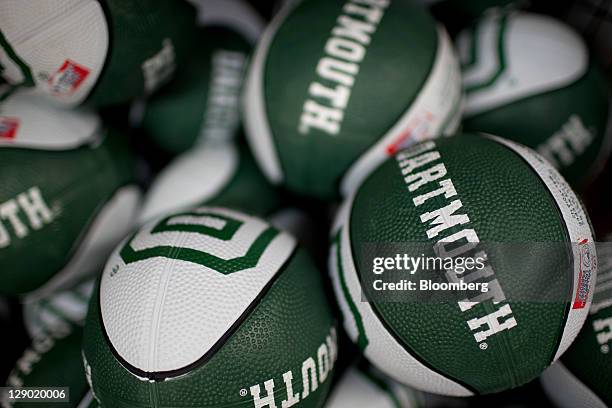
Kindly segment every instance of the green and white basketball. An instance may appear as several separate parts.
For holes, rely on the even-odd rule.
[[[0,75],[13,85],[32,89],[37,93],[63,106],[74,106],[86,101],[99,106],[126,102],[134,97],[152,93],[171,77],[176,67],[188,57],[195,28],[195,11],[186,1],[148,0],[40,0],[24,2],[17,0],[4,0],[0,4]]]
[[[24,325],[31,338],[35,338],[52,335],[54,333],[64,333],[69,331],[73,327],[83,327],[85,322],[89,301],[95,284],[95,278],[91,277],[66,290],[55,292],[42,298],[30,301],[26,298],[23,304],[23,315]]]
[[[230,142],[217,144],[208,142],[178,156],[158,174],[147,193],[140,216],[141,223],[162,215],[202,205],[223,206],[266,217],[273,211],[282,207],[280,193],[265,178],[257,166],[252,156],[246,147]]]
[[[131,228],[135,213],[139,207],[141,193],[134,180],[132,155],[123,136],[103,128],[97,115],[83,111],[68,111],[50,107],[21,92],[0,103],[0,227],[0,293],[11,295],[28,295],[30,299],[44,296],[52,291],[68,287],[89,274],[98,273],[112,250]]]
[[[306,0],[301,2],[289,2],[277,15],[262,36],[252,61],[247,79],[244,102],[245,125],[249,143],[260,166],[269,180],[302,194],[325,198],[347,193],[373,168],[401,147],[423,139],[454,132],[459,122],[461,97],[460,70],[449,37],[442,26],[438,26],[425,10],[409,1]]]
[[[572,28],[547,16],[521,12],[489,13],[482,21],[458,35],[457,45],[461,57],[466,98],[463,124],[466,131],[486,132],[516,141],[534,149],[552,163],[573,186],[582,187],[600,169],[609,152],[610,136],[607,126],[610,109],[606,82],[599,69],[589,56],[586,44]]]
[[[569,347],[587,317],[596,273],[596,254],[588,218],[575,194],[554,168],[530,149],[500,138],[462,134],[450,138],[427,141],[399,152],[371,173],[339,211],[333,231],[329,262],[335,292],[342,312],[347,333],[375,366],[396,380],[422,390],[440,394],[464,396],[497,392],[521,385],[537,377]],[[408,273],[388,269],[380,276],[370,262],[381,255],[444,260],[444,266],[431,269],[421,264]],[[482,262],[481,268],[460,268],[459,260],[468,258]],[[482,285],[479,291],[451,291],[451,285]]]
[[[591,310],[583,328],[576,340],[558,362],[545,371],[542,377],[542,382],[547,393],[557,406],[564,408],[572,408],[582,406],[592,408],[601,408],[612,407],[612,351],[612,247],[610,241],[600,243],[598,247],[599,270]]]
[[[178,67],[176,77],[166,86],[150,98],[135,103],[132,109],[132,119],[152,140],[166,151],[176,154],[186,151],[193,146],[208,142],[229,142],[235,138],[239,124],[239,104],[248,56],[252,46],[241,34],[230,27],[218,26],[210,26],[199,29],[196,39],[198,45],[188,63]]]
[[[284,406],[321,407],[329,390],[337,351],[335,322],[324,294],[322,278],[305,251],[297,247],[295,239],[258,218],[220,207],[201,207],[152,221],[121,243],[110,258],[92,297],[84,335],[84,362],[95,398],[105,407],[179,406],[184,407],[279,407]]]
[[[3,393],[0,397],[0,404],[4,407],[32,407],[43,406],[47,408],[94,408],[99,406],[94,399],[87,382],[81,356],[82,328],[74,326],[65,331],[56,331],[51,334],[34,337],[31,344],[17,361],[6,382],[5,386],[17,388],[32,387],[48,388],[53,387],[67,387],[66,402],[57,402],[41,401],[31,402],[1,400],[9,394]],[[55,390],[56,396],[61,397],[60,390]]]

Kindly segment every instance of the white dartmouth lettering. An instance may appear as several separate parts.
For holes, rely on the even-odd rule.
[[[213,140],[217,142],[225,142],[230,140],[233,136],[239,120],[239,104],[241,91],[246,63],[246,55],[240,52],[227,50],[219,50],[212,55],[212,74],[210,80],[207,102],[198,142]]]
[[[537,151],[552,163],[557,169],[561,166],[569,166],[575,161],[576,157],[584,152],[593,142],[594,136],[585,126],[578,115],[572,115],[567,122],[542,145],[537,148]]]
[[[264,382],[264,386],[267,394],[264,398],[260,398],[260,388],[259,384],[254,385],[250,387],[250,392],[253,398],[255,408],[262,408],[268,405],[270,408],[274,408],[276,407],[274,399],[274,381],[271,379]]]
[[[422,223],[433,220],[429,225],[435,225],[426,231],[427,237],[431,239],[439,235],[440,232],[452,227],[469,222],[468,216],[464,214],[452,215],[463,206],[460,200],[455,200],[446,206],[431,212],[425,212],[420,217]]]
[[[43,198],[40,189],[35,186],[24,192],[19,194],[14,198],[0,204],[0,248],[8,247],[12,243],[11,235],[15,238],[22,239],[29,235],[31,230],[39,230],[53,221],[53,215]]]
[[[145,93],[149,94],[156,90],[162,83],[169,79],[175,69],[175,53],[172,41],[168,37],[162,41],[162,48],[155,54],[143,62],[142,67]]]
[[[422,212],[419,219],[425,226],[425,233],[428,238],[436,240],[432,248],[439,258],[454,258],[473,251],[476,256],[485,260],[484,268],[475,269],[471,272],[451,270],[446,270],[446,277],[450,283],[465,282],[487,284],[488,290],[470,298],[457,301],[460,313],[476,313],[474,307],[485,302],[490,302],[493,306],[493,310],[482,316],[466,318],[466,324],[472,332],[475,340],[480,343],[494,335],[514,328],[518,324],[501,286],[488,260],[486,252],[477,249],[480,242],[476,229],[470,228],[471,221],[468,214],[464,213],[463,204],[452,181],[447,175],[447,169],[438,151],[433,150],[436,146],[433,140],[417,146],[411,150],[400,152],[395,157],[409,193],[419,193],[411,200],[417,209],[433,197],[438,197],[437,203],[443,203],[442,197],[448,200],[446,204],[440,204],[435,210]]]
[[[293,392],[293,375],[291,371],[283,373],[283,379],[287,392],[287,398],[281,402],[281,408],[288,408],[296,404],[300,401],[299,394]]]
[[[474,335],[476,341],[481,342],[493,335],[503,331],[508,330],[516,326],[516,322],[512,315],[512,311],[509,304],[505,304],[500,308],[491,313],[486,315],[486,316],[469,320],[467,323],[471,330],[474,331],[482,327],[486,327],[485,330],[476,332]],[[506,318],[503,322],[498,321],[501,318]]]
[[[304,112],[302,115],[300,130],[303,133],[307,133],[312,126],[331,134],[338,134],[340,127],[339,122],[342,120],[343,116],[342,110],[329,108],[319,104],[311,100],[307,100],[304,106]],[[308,129],[303,132],[302,129]]]
[[[457,193],[451,181],[449,179],[440,181],[441,188],[433,190],[427,193],[418,196],[413,199],[414,206],[418,206],[424,204],[428,200],[432,198],[443,194],[446,199],[450,198],[456,195]]]
[[[298,130],[302,134],[307,134],[313,129],[332,135],[339,134],[344,116],[344,111],[348,104],[355,78],[359,71],[359,64],[365,57],[368,45],[389,4],[389,0],[350,0],[343,6],[343,14],[339,16],[324,49],[325,54],[319,61],[316,67],[316,72],[318,79],[311,83],[308,89],[309,97],[304,103]]]
[[[312,357],[310,357],[302,363],[302,374],[303,384],[302,399],[307,398],[311,390],[314,392],[318,387],[317,374],[316,370],[315,361]]]
[[[323,382],[326,380],[330,370],[330,366],[328,349],[326,344],[322,344],[319,348],[317,352],[317,357],[319,381]]]
[[[0,219],[6,220],[11,225],[14,232],[17,238],[22,238],[26,236],[28,232],[28,230],[24,223],[22,223],[18,215],[19,208],[15,200],[10,200],[0,205]]]
[[[256,384],[249,387],[250,394],[255,408],[278,408],[277,399],[285,396],[280,403],[280,408],[288,408],[298,404],[318,389],[319,385],[327,380],[337,358],[337,341],[335,328],[331,328],[330,332],[326,337],[325,341],[319,345],[316,351],[316,355],[307,357],[302,363],[300,371],[302,379],[301,383],[302,389],[302,393],[294,392],[294,379],[293,370],[287,371],[281,375],[285,388],[283,395],[275,394],[275,377],[264,381],[263,386],[267,395],[262,396],[260,384]]]

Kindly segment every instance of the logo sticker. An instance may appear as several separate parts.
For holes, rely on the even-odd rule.
[[[48,81],[52,91],[54,94],[65,95],[69,95],[76,91],[90,73],[89,69],[71,60],[66,60],[55,74]]]
[[[9,139],[15,139],[19,125],[19,121],[17,118],[7,117],[0,117],[0,140]]]
[[[386,152],[388,156],[393,156],[400,150],[427,138],[431,133],[431,124],[434,120],[434,116],[431,112],[427,111],[420,117],[416,117],[411,120],[406,127],[386,148]]]
[[[580,268],[578,280],[578,284],[575,297],[573,304],[572,309],[582,309],[587,305],[588,297],[590,293],[590,282],[595,261],[592,256],[590,248],[588,244],[588,240],[584,239],[578,243],[579,257],[579,264]]]

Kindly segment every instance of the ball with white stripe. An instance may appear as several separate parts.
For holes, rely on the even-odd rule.
[[[73,107],[85,102],[98,106],[124,103],[136,97],[149,95],[170,80],[176,68],[190,56],[196,18],[195,10],[185,2],[170,2],[162,0],[54,0],[23,2],[16,0],[5,0],[0,3],[0,21],[2,40],[0,44],[0,75],[12,86],[23,87],[63,107]]]
[[[92,297],[84,335],[84,361],[94,394],[104,406],[152,406],[213,407],[245,405],[279,406],[300,401],[305,406],[320,406],[328,391],[337,354],[335,323],[323,292],[321,276],[305,251],[297,246],[294,238],[258,218],[235,211],[217,207],[200,207],[164,216],[148,223],[120,244],[109,260]]]
[[[597,248],[599,263],[599,270],[591,310],[582,330],[576,340],[559,361],[545,371],[542,377],[544,389],[557,406],[564,408],[571,408],[579,406],[593,408],[604,408],[612,406],[612,335],[612,242],[608,241],[600,242]]]
[[[344,316],[345,330],[373,364],[396,380],[433,393],[460,396],[497,392],[524,384],[538,376],[570,346],[587,317],[597,268],[593,237],[587,216],[575,194],[555,169],[537,154],[522,146],[494,137],[463,134],[451,138],[428,141],[400,151],[370,174],[339,211],[333,231],[329,261],[335,292]]]
[[[244,102],[245,128],[249,143],[261,168],[269,179],[298,193],[324,198],[348,194],[371,169],[400,148],[421,140],[454,132],[459,124],[461,98],[460,69],[448,35],[443,27],[437,25],[424,9],[407,1],[308,0],[286,3],[263,34],[251,63],[246,85]]]
[[[98,273],[114,247],[130,230],[135,214],[140,207],[141,192],[135,181],[134,158],[123,134],[103,126],[101,118],[90,110],[69,110],[53,107],[24,92],[15,92],[0,104],[0,161],[3,170],[0,174],[0,273],[0,293],[27,297],[28,302],[43,298],[55,291],[67,289],[86,278]]]
[[[556,167],[568,182],[576,187],[582,187],[602,169],[611,147],[609,126],[610,106],[605,78],[580,35],[569,26],[548,16],[522,12],[497,12],[489,12],[480,22],[458,34],[457,45],[462,64],[464,90],[466,94],[463,124],[464,130],[491,133],[526,145],[536,150]]]

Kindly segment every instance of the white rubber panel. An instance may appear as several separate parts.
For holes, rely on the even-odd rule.
[[[85,110],[68,110],[51,106],[38,98],[30,92],[21,91],[12,95],[0,104],[0,125],[12,124],[14,129],[12,138],[0,137],[0,147],[13,147],[52,150],[66,150],[78,147],[87,143],[94,143],[100,135],[102,125],[100,119],[95,113]]]
[[[227,186],[235,174],[238,167],[239,156],[236,147],[231,143],[223,144],[205,144],[192,149],[176,158],[160,172],[147,193],[141,214],[139,218],[141,224],[153,218],[194,205],[198,205],[212,199]]]
[[[107,263],[100,283],[100,307],[103,326],[113,347],[122,359],[137,369],[150,373],[180,369],[197,361],[209,351],[235,323],[280,269],[294,250],[296,242],[288,233],[280,232],[270,242],[254,267],[236,272],[227,275],[197,263],[162,257],[154,257],[125,264],[118,252],[127,242],[120,244]],[[128,243],[135,251],[162,246],[171,246],[196,250],[227,260],[245,255],[253,243],[270,226],[265,221],[237,212],[219,208],[202,207],[194,211],[201,215],[178,215],[167,220],[167,225],[187,223],[204,225],[210,228],[221,229],[225,226],[224,216],[243,222],[230,240],[225,240],[201,233],[178,231],[165,231],[150,233],[159,221],[149,222]]]
[[[463,83],[466,90],[476,86],[479,88],[468,92],[465,104],[464,115],[469,117],[530,96],[561,88],[574,82],[585,74],[589,63],[588,50],[583,40],[572,28],[550,17],[531,13],[515,12],[508,15],[505,35],[500,40],[500,14],[490,13],[478,26],[475,42],[475,49],[472,49],[471,37],[472,31],[464,31],[458,36],[457,47],[463,64],[468,61],[471,55],[475,55],[475,62],[463,70]],[[503,70],[496,79],[495,74]],[[501,40],[502,49],[498,46]],[[501,65],[505,60],[505,68]]]
[[[29,0],[25,2],[21,0],[1,0],[0,5],[0,26],[9,45],[17,55],[30,69],[37,93],[50,96],[50,100],[57,101],[64,106],[75,106],[85,99],[95,84],[104,66],[109,46],[109,31],[104,13],[100,2],[96,0]],[[15,62],[0,47],[0,65],[5,66],[4,76],[11,84],[19,84],[23,82],[23,73]],[[71,66],[87,72],[78,86],[66,86],[66,80],[70,75]]]

